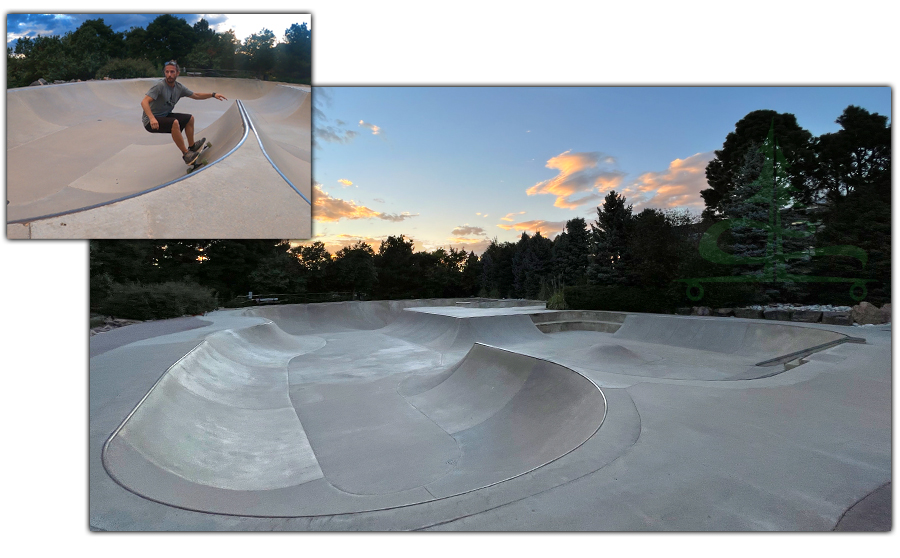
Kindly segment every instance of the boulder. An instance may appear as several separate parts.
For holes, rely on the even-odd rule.
[[[764,309],[763,314],[765,319],[769,320],[790,321],[792,312],[791,310],[770,308],[772,309]]]
[[[763,319],[763,311],[754,309],[742,308],[734,309],[734,313],[735,317],[749,319]]]
[[[796,310],[792,312],[791,321],[811,323],[816,323],[820,321],[823,313],[821,311],[805,310]]]
[[[676,314],[681,315],[691,315],[692,309],[689,307],[684,307],[680,308],[676,308]]]
[[[730,308],[719,308],[714,311],[713,315],[720,317],[731,317],[735,315],[734,309]]]
[[[890,303],[885,303],[880,310],[885,323],[890,323],[892,320],[892,315],[891,317],[892,312]]]
[[[699,307],[693,307],[692,310],[691,315],[700,316],[711,316],[711,310],[709,307],[701,306]]]
[[[853,321],[849,312],[826,311],[822,313],[822,323],[827,324],[834,325],[853,326]]]
[[[884,315],[878,307],[868,302],[864,301],[853,307],[851,311],[851,316],[854,322],[861,325],[874,324],[882,324],[887,322]]]
[[[31,83],[30,86],[35,86],[48,85],[49,83],[45,80],[43,78],[39,78],[39,79]]]

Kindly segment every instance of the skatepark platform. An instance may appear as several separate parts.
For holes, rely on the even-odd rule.
[[[149,134],[141,123],[141,100],[157,79],[93,81],[7,90],[7,238],[309,238],[311,233],[311,163],[310,92],[308,87],[240,79],[183,77],[178,79],[194,92],[223,93],[228,101],[180,99],[174,110],[195,115],[195,139],[205,137],[211,146],[202,157],[209,162],[190,173],[169,134]]]
[[[354,302],[258,307],[126,327],[92,337],[90,379],[90,523],[101,530],[553,530],[830,531],[859,501],[891,481],[890,328],[806,327],[782,322],[622,313],[555,313],[528,302],[452,300]],[[539,323],[619,323],[614,332],[577,327],[545,333]],[[873,513],[890,525],[890,505]]]

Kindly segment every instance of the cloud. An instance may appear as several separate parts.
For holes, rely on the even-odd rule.
[[[350,142],[358,136],[359,132],[352,130],[346,130],[327,125],[321,126],[314,126],[313,144],[316,145],[316,142],[323,141],[330,143],[336,143],[345,144]]]
[[[565,227],[566,221],[560,221],[554,222],[542,220],[532,220],[530,221],[516,223],[512,225],[498,224],[497,226],[505,230],[511,230],[531,232],[532,233],[540,231],[542,235],[548,238],[552,238],[561,232]]]
[[[460,250],[464,250],[467,252],[474,252],[478,255],[482,254],[487,249],[491,242],[491,239],[483,238],[474,239],[464,238],[451,238],[447,240],[450,242],[450,247]]]
[[[621,192],[634,207],[636,213],[647,207],[667,208],[680,207],[701,211],[705,206],[699,192],[708,188],[705,172],[706,166],[715,156],[714,151],[694,154],[686,159],[674,159],[665,171],[644,173],[627,185]]]
[[[354,185],[352,184],[354,183],[349,180],[344,179],[340,179],[337,181],[345,187],[348,187]]]
[[[377,135],[381,134],[381,129],[379,126],[369,123],[367,123],[360,119],[359,124],[361,126],[367,128],[371,130],[373,135]]]
[[[473,226],[467,224],[462,226],[457,227],[451,231],[451,235],[452,234],[459,237],[473,235],[486,235],[484,228]]]
[[[379,213],[377,217],[380,219],[393,222],[400,222],[405,220],[420,215],[418,214],[412,214],[408,212],[403,212],[399,214],[393,214]]]
[[[342,199],[333,197],[323,190],[320,183],[314,183],[313,194],[313,217],[315,221],[334,222],[344,219],[352,220],[363,219],[379,219],[394,222],[399,222],[419,215],[406,212],[399,214],[382,213],[358,204],[351,200],[347,201]]]
[[[346,123],[338,119],[335,126],[329,123],[329,119],[323,109],[331,107],[333,103],[334,93],[329,87],[313,87],[313,115],[313,132],[312,143],[314,147],[321,148],[323,142],[330,143],[347,144],[359,136],[360,132],[346,128]]]
[[[315,105],[323,105],[327,107],[332,107],[334,93],[331,87],[314,86],[312,89],[313,95],[313,101]],[[340,120],[338,122],[342,124]]]
[[[385,200],[380,198],[373,198],[373,201],[380,203],[385,203]]]
[[[614,157],[598,152],[587,152],[573,153],[569,150],[548,160],[546,167],[560,171],[556,177],[537,183],[526,191],[527,195],[551,194],[557,197],[553,206],[570,209],[602,199],[602,194],[618,187],[625,175],[622,171],[606,169],[599,165],[611,165],[615,163]]]
[[[500,219],[502,220],[511,222],[515,220],[515,216],[520,215],[526,214],[525,210],[520,212],[516,213],[510,213]]]

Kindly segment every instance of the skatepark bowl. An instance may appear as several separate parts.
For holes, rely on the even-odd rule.
[[[832,530],[848,510],[891,479],[890,329],[793,324],[789,322],[587,311],[549,311],[532,301],[446,300],[352,302],[256,307],[131,326],[92,337],[90,378],[91,426],[90,489],[91,527],[100,530],[796,530]]]
[[[195,116],[195,140],[205,137],[211,146],[201,157],[208,162],[189,173],[169,133],[149,134],[142,126],[140,101],[157,79],[90,81],[7,90],[7,238],[309,238],[311,231],[310,87],[242,79],[182,77],[178,79],[194,92],[222,93],[228,101],[180,99],[175,111]]]

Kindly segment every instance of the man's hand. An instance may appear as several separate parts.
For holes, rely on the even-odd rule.
[[[158,130],[159,126],[158,120],[154,117],[150,117],[150,125],[153,130]]]
[[[223,95],[218,93],[214,93],[213,95],[213,99],[214,98],[221,101],[223,100],[227,100],[227,98]]]

